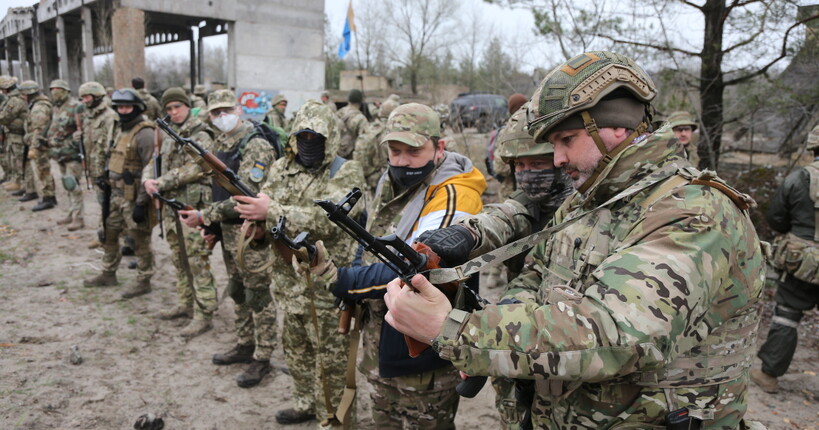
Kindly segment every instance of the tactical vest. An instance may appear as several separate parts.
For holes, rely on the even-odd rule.
[[[111,150],[111,154],[108,164],[108,170],[122,179],[113,181],[112,186],[123,190],[127,200],[132,200],[136,198],[136,187],[141,185],[138,180],[144,167],[138,153],[135,136],[144,128],[155,128],[154,123],[149,121],[141,121],[132,127],[127,133],[121,133]]]
[[[645,188],[634,195],[640,210],[633,210],[628,213],[640,212],[632,216],[625,216],[616,209],[614,218],[609,206],[597,211],[576,222],[573,227],[556,231],[546,246],[543,285],[549,287],[539,289],[539,304],[567,303],[580,303],[587,288],[595,282],[594,270],[613,252],[634,245],[640,237],[626,239],[634,223],[648,211],[651,206],[689,184],[710,186],[724,193],[742,209],[747,218],[747,204],[744,196],[708,172],[700,172],[688,166],[672,173],[659,183],[637,183],[628,189]],[[652,371],[634,373],[613,382],[666,389],[681,387],[701,387],[719,384],[739,378],[751,365],[754,356],[758,315],[753,301],[747,306],[714,330],[703,340],[678,356],[662,368]],[[537,392],[564,399],[581,385],[580,381],[546,380],[536,380]],[[565,211],[559,210],[555,217],[557,223],[562,222]],[[705,420],[713,410],[696,411]],[[629,203],[620,200],[615,206]]]
[[[25,123],[28,111],[26,110],[24,115],[19,115],[16,117],[6,126],[9,134],[19,135],[21,136],[25,134]],[[25,106],[25,103],[22,98],[18,95],[10,96],[6,103],[19,103]]]
[[[814,284],[819,284],[819,160],[805,167],[809,175],[809,195],[814,204],[815,226],[813,241],[804,239],[790,232],[776,237],[773,242],[773,254],[771,260],[772,266],[782,272],[783,277],[787,274],[791,274],[796,278],[802,281]]]

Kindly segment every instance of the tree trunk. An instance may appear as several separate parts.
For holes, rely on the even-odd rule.
[[[413,95],[417,95],[418,93],[417,89],[418,83],[418,72],[416,68],[412,67],[410,70],[410,80],[412,93]]]
[[[700,157],[700,168],[717,169],[720,151],[723,120],[723,112],[724,82],[722,69],[723,53],[723,35],[726,10],[725,0],[707,0],[702,9],[705,24],[703,48],[701,55],[701,68],[699,93],[701,102],[701,116],[704,129],[701,134],[702,138],[698,146],[698,153]]]

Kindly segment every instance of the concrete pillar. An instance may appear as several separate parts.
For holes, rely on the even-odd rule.
[[[197,59],[197,71],[198,69],[197,83],[202,84],[204,83],[204,49],[203,38],[199,32],[197,32],[197,50],[198,54]]]
[[[12,76],[13,76],[13,62],[11,54],[11,39],[7,38],[5,41],[5,56],[7,68],[6,74]]]
[[[26,44],[24,33],[22,32],[17,34],[18,44],[18,55],[19,61],[20,77],[19,77],[21,81],[30,79],[28,63],[27,59]]]
[[[82,42],[81,77],[81,81],[84,82],[90,81],[94,79],[94,69],[93,58],[94,54],[92,13],[90,8],[84,5],[81,9],[81,16],[82,24],[81,28]]]
[[[196,75],[197,64],[196,42],[193,37],[194,31],[190,28],[188,29],[189,41],[189,48],[190,80],[190,88],[192,92],[197,82]]]
[[[120,88],[130,86],[131,79],[138,76],[145,77],[145,64],[144,43],[145,37],[144,14],[142,10],[130,8],[119,8],[113,12],[112,22],[114,64],[114,82],[115,88]]]
[[[49,73],[48,48],[45,38],[45,32],[43,26],[36,22],[32,24],[32,33],[33,37],[32,46],[34,66],[34,75],[37,82],[45,84],[48,79]]]
[[[57,35],[58,69],[58,78],[68,81],[69,76],[69,58],[67,46],[64,17],[58,15],[56,19]]]
[[[227,87],[234,90],[236,86],[237,74],[236,60],[237,58],[237,45],[236,41],[237,37],[236,26],[233,22],[229,24],[225,24],[229,27],[227,32],[228,38],[227,46],[228,56]]]

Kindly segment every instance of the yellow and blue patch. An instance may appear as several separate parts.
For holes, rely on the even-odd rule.
[[[264,173],[266,166],[263,162],[256,161],[250,171],[250,177],[251,181],[258,183],[264,179]]]

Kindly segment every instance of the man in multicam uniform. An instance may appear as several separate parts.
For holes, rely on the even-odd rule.
[[[145,82],[141,77],[132,78],[132,86],[137,92],[140,97],[144,102],[146,106],[146,110],[144,114],[148,119],[152,121],[162,116],[162,109],[158,101],[145,87]]]
[[[698,167],[700,158],[699,157],[693,133],[697,130],[698,126],[696,121],[690,113],[685,111],[676,111],[669,115],[667,121],[680,145],[685,149],[686,157],[694,167]]]
[[[210,269],[210,251],[199,232],[178,222],[176,214],[171,208],[165,207],[163,211],[165,236],[171,250],[171,259],[176,270],[176,283],[177,301],[175,306],[160,313],[159,318],[167,320],[183,317],[194,318],[180,333],[182,337],[191,338],[210,330],[213,313],[216,309],[217,297],[214,279]],[[164,132],[161,144],[161,170],[159,178],[155,174],[155,159],[151,160],[142,172],[143,185],[148,195],[159,192],[166,198],[173,198],[202,211],[211,201],[211,181],[193,157]],[[174,87],[163,92],[161,103],[169,117],[170,127],[184,138],[190,138],[209,151],[213,148],[213,131],[199,119],[191,115],[190,100],[182,88]],[[188,259],[187,268],[182,260],[184,256]],[[181,246],[186,248],[183,256]],[[182,231],[177,230],[178,225]]]
[[[46,136],[51,118],[51,102],[45,95],[41,94],[39,85],[34,81],[30,80],[21,82],[19,89],[22,96],[28,104],[29,114],[25,124],[26,133],[23,140],[28,147],[28,163],[25,181],[25,193],[18,201],[28,201],[37,199],[39,195],[36,188],[35,177],[41,182],[43,200],[33,207],[32,211],[39,211],[53,208],[56,204],[54,179],[51,173],[48,143]]]
[[[384,101],[379,109],[377,117],[372,122],[367,124],[364,133],[359,136],[355,142],[354,159],[363,167],[365,182],[359,185],[362,189],[370,195],[375,191],[376,187],[388,164],[387,148],[381,144],[381,139],[386,133],[385,125],[390,113],[399,105],[394,101],[389,99]]]
[[[23,188],[24,174],[23,164],[25,148],[24,137],[25,132],[24,126],[28,113],[28,108],[26,103],[22,98],[17,87],[17,78],[2,74],[0,78],[0,89],[6,96],[6,100],[0,107],[0,125],[5,128],[4,133],[5,139],[4,143],[6,148],[9,171],[5,172],[8,182],[2,186],[14,196],[20,196],[26,192]]]
[[[110,106],[111,102],[104,87],[100,83],[93,81],[82,83],[78,92],[81,101],[85,107],[82,117],[82,128],[76,132],[74,137],[78,142],[81,136],[87,156],[86,165],[89,170],[89,177],[94,178],[96,184],[102,183],[107,164],[109,148],[113,145],[115,129],[118,116]],[[98,203],[102,204],[103,196],[101,189],[97,186],[95,190]],[[95,248],[103,245],[96,238],[89,244],[89,248]],[[99,223],[99,233],[103,231],[102,219]]]
[[[265,114],[265,122],[274,127],[282,128],[286,133],[289,129],[285,115],[285,111],[288,103],[287,98],[281,94],[277,94],[271,102],[272,106]]]
[[[702,420],[707,428],[734,429],[739,427],[747,406],[748,369],[753,356],[758,318],[756,307],[764,280],[762,251],[746,209],[754,202],[708,172],[701,174],[689,164],[668,127],[648,135],[650,101],[656,96],[653,82],[630,58],[601,51],[579,55],[551,71],[533,94],[527,125],[536,142],[549,141],[555,145],[555,163],[571,177],[577,191],[555,215],[558,228],[547,243],[540,242],[528,256],[525,271],[510,284],[503,303],[470,313],[451,309],[448,301],[420,275],[412,279],[418,294],[396,281],[389,283],[387,320],[402,332],[429,344],[467,374],[501,376],[534,380],[533,426],[553,428],[666,428],[666,415],[673,411],[684,420]],[[448,279],[444,270],[428,275],[439,282]]]
[[[493,177],[499,182],[498,193],[498,201],[502,201],[515,190],[515,184],[513,178],[513,170],[509,163],[498,156],[497,151],[500,144],[498,139],[505,126],[503,126],[498,129],[493,129],[490,135],[490,140],[488,149],[487,168],[491,165]],[[507,102],[510,116],[516,113],[527,101],[527,96],[517,93],[510,96]]]
[[[776,305],[766,341],[760,348],[758,356],[762,361],[761,369],[751,369],[751,380],[766,392],[773,393],[779,390],[778,377],[787,373],[798,344],[798,326],[805,313],[819,306],[819,286],[817,272],[817,261],[808,255],[815,255],[819,246],[819,232],[816,221],[819,184],[819,124],[808,134],[806,150],[813,152],[814,160],[810,165],[794,170],[774,193],[768,208],[767,219],[769,226],[791,245],[775,240],[778,246],[791,249],[797,255],[802,254],[800,258],[788,257],[796,268],[785,268],[778,282],[775,297]]]
[[[363,99],[363,95],[360,90],[354,89],[348,93],[348,104],[336,112],[344,124],[344,130],[341,131],[341,143],[338,155],[344,158],[350,159],[354,159],[354,155],[355,143],[359,136],[364,133],[368,122],[366,116],[362,113]]]
[[[77,100],[70,96],[70,88],[66,81],[58,79],[51,82],[50,89],[54,105],[52,109],[51,120],[47,135],[51,155],[58,163],[60,170],[62,184],[67,194],[69,202],[68,212],[65,218],[58,221],[57,225],[66,225],[69,232],[84,228],[84,221],[83,214],[84,208],[82,190],[79,182],[83,176],[81,157],[79,151],[79,140],[75,139],[73,135],[78,130],[76,121],[77,115],[82,112],[82,107]]]
[[[341,200],[353,186],[363,182],[361,167],[357,162],[344,160],[337,156],[339,141],[336,118],[326,105],[315,100],[308,100],[298,111],[293,123],[293,131],[285,148],[286,156],[276,161],[258,198],[236,197],[239,202],[248,203],[236,209],[247,219],[266,222],[264,231],[275,226],[280,216],[286,216],[286,233],[291,238],[303,231],[310,232],[310,240],[322,240],[339,264],[351,264],[357,244],[328,220],[324,211],[313,203],[314,199]],[[324,389],[326,385],[331,405],[338,405],[345,386],[346,337],[337,333],[338,316],[334,304],[334,297],[323,284],[294,271],[290,261],[277,254],[273,258],[273,282],[271,288],[274,296],[284,312],[283,347],[289,370],[293,379],[293,397],[294,407],[278,411],[275,418],[279,424],[292,424],[307,421],[317,416],[323,419],[328,416]],[[355,415],[348,422],[355,428]],[[353,216],[362,209],[356,206]],[[318,324],[314,324],[313,310]]]
[[[314,273],[334,283],[333,293],[346,300],[355,302],[362,301],[367,313],[362,329],[363,355],[359,368],[372,385],[373,419],[376,429],[426,428],[452,428],[460,399],[454,387],[460,382],[459,374],[450,363],[438,357],[430,348],[412,359],[403,336],[383,321],[386,310],[383,299],[386,283],[397,274],[370,255],[366,255],[366,265],[358,267],[341,267],[336,270],[333,263],[321,257],[313,269]],[[445,150],[443,141],[439,140],[440,120],[432,108],[412,102],[396,108],[387,121],[381,143],[389,148],[388,172],[382,176],[369,211],[367,230],[377,236],[393,233],[408,243],[431,228],[446,227],[457,217],[477,214],[482,208],[480,196],[487,186],[484,177],[468,158]]]
[[[236,378],[238,387],[248,388],[259,384],[272,369],[270,358],[276,346],[276,305],[270,293],[271,272],[269,268],[270,253],[268,249],[247,248],[243,254],[244,266],[240,265],[238,247],[242,221],[235,202],[228,192],[214,181],[212,188],[212,202],[200,211],[179,211],[186,225],[193,227],[203,224],[220,224],[222,232],[222,251],[228,277],[227,292],[235,303],[235,329],[239,342],[227,352],[213,355],[212,362],[217,365],[226,365],[238,363],[250,363],[245,371]],[[208,98],[209,119],[219,131],[213,146],[213,153],[238,175],[239,179],[257,193],[265,182],[276,155],[271,145],[254,131],[253,125],[241,119],[241,108],[234,93],[228,89],[213,91]]]

